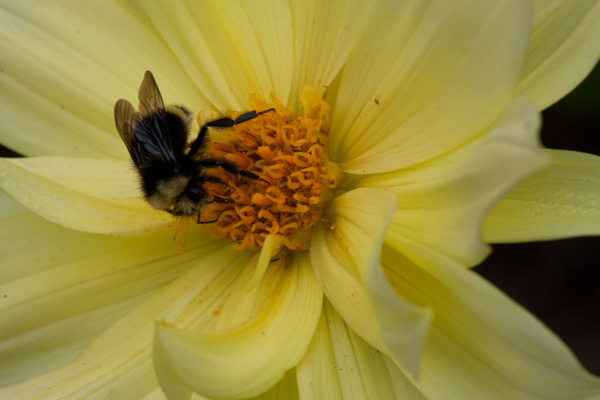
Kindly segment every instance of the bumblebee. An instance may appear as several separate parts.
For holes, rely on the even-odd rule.
[[[114,110],[116,127],[129,152],[140,177],[141,188],[145,199],[156,209],[166,211],[176,216],[191,216],[197,213],[199,219],[203,206],[213,202],[228,202],[228,200],[209,196],[203,185],[207,182],[226,184],[222,179],[206,174],[207,169],[220,167],[229,172],[255,180],[261,179],[255,174],[238,168],[235,164],[223,159],[207,156],[205,151],[208,141],[208,128],[225,129],[250,120],[273,109],[260,112],[252,111],[241,115],[235,119],[224,116],[208,121],[201,127],[197,137],[189,144],[189,134],[193,113],[182,105],[165,105],[152,73],[147,70],[138,93],[139,103],[139,112],[128,102],[122,99],[118,100]]]

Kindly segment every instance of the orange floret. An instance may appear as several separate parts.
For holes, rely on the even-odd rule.
[[[305,87],[302,95],[306,98],[304,115],[297,115],[286,108],[271,94],[272,104],[268,104],[259,97],[250,96],[250,105],[258,112],[274,108],[276,112],[268,112],[242,124],[235,125],[234,130],[227,142],[213,143],[208,150],[216,156],[226,158],[240,167],[259,176],[262,180],[254,180],[220,170],[213,173],[228,184],[206,184],[209,195],[232,201],[229,203],[218,203],[212,210],[203,213],[202,220],[218,220],[211,225],[204,225],[204,229],[214,238],[227,238],[240,243],[234,248],[260,248],[269,234],[283,235],[287,247],[293,251],[308,248],[309,229],[321,218],[322,208],[332,196],[332,191],[338,183],[338,177],[329,172],[327,154],[323,141],[329,129],[329,107],[322,98],[324,90],[313,91],[311,87]]]

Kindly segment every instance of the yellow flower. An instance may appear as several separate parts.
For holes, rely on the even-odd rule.
[[[3,144],[34,158],[0,160],[0,185],[17,203],[1,193],[0,380],[0,398],[99,398],[173,399],[202,398],[258,398],[539,399],[600,399],[600,380],[587,373],[563,344],[533,317],[469,269],[490,252],[481,234],[491,243],[600,233],[596,156],[540,149],[537,140],[540,110],[555,102],[583,79],[599,58],[600,6],[593,1],[472,1],[291,2],[111,2],[7,2],[1,6],[0,42],[1,132]],[[303,85],[329,86],[326,99],[333,110],[326,151],[345,174],[310,234],[309,248],[268,264],[276,245],[272,235],[261,251],[232,249],[230,241],[214,239],[193,226],[188,235],[185,254],[178,255],[173,244],[174,219],[142,202],[135,176],[112,119],[114,102],[123,96],[132,102],[145,69],[154,72],[165,100],[199,109],[247,110],[249,93],[268,99],[270,91],[296,114]],[[488,214],[489,209],[512,187],[529,174]]]

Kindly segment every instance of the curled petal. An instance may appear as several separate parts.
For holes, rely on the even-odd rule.
[[[119,236],[144,236],[166,229],[172,225],[174,220],[170,214],[154,210],[137,196],[133,197],[136,187],[134,174],[127,166],[126,162],[112,161],[90,161],[53,158],[51,159],[0,159],[0,187],[21,204],[40,216],[59,225],[84,232],[108,234]]]
[[[374,186],[388,189],[398,194],[399,204],[386,239],[391,246],[401,249],[404,240],[413,240],[426,245],[436,252],[441,252],[467,266],[472,266],[482,261],[489,253],[489,246],[484,242],[481,230],[486,215],[496,202],[520,180],[549,162],[549,157],[540,146],[538,136],[539,116],[533,104],[523,99],[513,101],[503,115],[490,130],[488,134],[454,151],[422,164],[390,173],[354,177],[348,188]]]
[[[534,5],[534,15],[530,49],[528,53],[523,77],[516,91],[516,96],[529,99],[535,103],[539,110],[543,110],[553,104],[572,90],[589,74],[600,58],[600,4],[593,0],[582,0],[578,1],[564,0],[535,0]]]
[[[428,248],[415,242],[403,245],[410,248],[409,253],[420,255],[411,260],[387,246],[383,247],[382,260],[388,280],[399,294],[420,305],[432,307],[435,312],[430,334],[425,344],[419,386],[426,398],[431,400],[444,399],[489,399],[493,400],[518,399],[530,400],[549,399],[557,400],[596,399],[600,393],[600,379],[586,372],[568,348],[548,329],[535,318],[506,295],[472,271],[443,256],[433,259]]]
[[[62,399],[72,397],[86,397],[99,400],[112,397],[116,393],[128,398],[141,398],[156,388],[157,383],[152,364],[151,349],[156,320],[161,319],[174,323],[204,327],[213,325],[219,317],[213,312],[221,307],[228,297],[228,290],[235,282],[248,265],[256,265],[252,260],[253,252],[242,252],[233,250],[226,244],[209,238],[205,234],[200,238],[190,239],[188,250],[183,256],[176,256],[171,246],[172,261],[187,257],[188,263],[174,265],[183,269],[171,268],[172,273],[179,274],[175,281],[171,275],[170,283],[160,282],[165,277],[160,274],[160,267],[169,266],[168,259],[159,259],[155,265],[142,265],[137,273],[144,274],[144,266],[157,276],[140,282],[145,285],[156,283],[161,289],[96,339],[74,360],[65,366],[24,382],[0,390],[0,398],[31,400],[36,399]],[[57,300],[70,301],[70,305],[80,308],[93,302],[96,296],[89,298],[78,292],[75,297],[66,298],[71,291],[67,288],[47,295],[55,304]],[[110,270],[111,264],[99,258],[102,267],[92,268],[90,272],[81,267],[80,276],[102,269]],[[115,277],[104,286],[102,301],[111,301],[111,296],[106,296],[117,281]],[[135,282],[129,285],[125,281],[123,285],[116,288],[112,291],[119,295],[135,289]],[[66,305],[57,308],[60,312],[48,312],[48,317],[76,311]],[[87,286],[102,288],[103,279],[99,278],[90,282]],[[152,255],[155,250],[137,246],[129,246],[139,251],[145,250]],[[23,313],[23,317],[37,323],[40,318],[32,318]],[[126,240],[147,240],[147,238],[134,238]],[[130,256],[125,262],[136,258]],[[66,278],[71,279],[70,274],[65,274]],[[161,243],[169,243],[163,238]],[[58,282],[61,277],[54,277]],[[42,297],[40,304],[44,304]]]
[[[594,155],[569,151],[553,150],[546,150],[547,155],[551,157],[551,164],[524,179],[517,185],[494,207],[485,220],[483,232],[486,241],[493,243],[504,243],[556,239],[584,235],[595,235],[600,233],[600,157]]]
[[[368,344],[349,327],[326,299],[323,312],[313,339],[307,353],[297,367],[298,387],[303,400],[318,399],[336,400],[349,399],[375,399],[420,400],[424,398],[399,368],[385,355]]]
[[[218,399],[226,398],[245,398],[258,395],[275,385],[284,375],[285,371],[294,367],[303,356],[316,328],[322,305],[322,292],[314,276],[306,253],[298,253],[291,257],[287,268],[280,267],[272,273],[266,273],[258,295],[260,307],[250,318],[239,324],[203,332],[186,331],[164,323],[158,324],[154,345],[154,360],[159,381],[168,396],[174,399],[183,398],[191,389],[203,395]]]
[[[371,345],[387,353],[412,375],[417,374],[422,346],[427,333],[431,315],[429,309],[415,306],[393,292],[383,274],[379,258],[382,242],[393,214],[397,206],[397,197],[391,192],[382,189],[360,188],[346,193],[334,199],[327,207],[324,215],[335,227],[332,231],[325,223],[316,225],[311,236],[311,260],[320,284],[327,297],[349,326]]]

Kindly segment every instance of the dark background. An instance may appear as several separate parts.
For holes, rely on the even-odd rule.
[[[546,242],[493,245],[494,251],[475,271],[493,283],[539,318],[567,343],[588,370],[596,375],[600,374],[600,237],[586,237]],[[600,155],[600,67],[596,67],[590,76],[574,91],[558,103],[543,112],[542,141],[546,147],[579,151]],[[13,152],[0,146],[0,156],[19,156]]]

